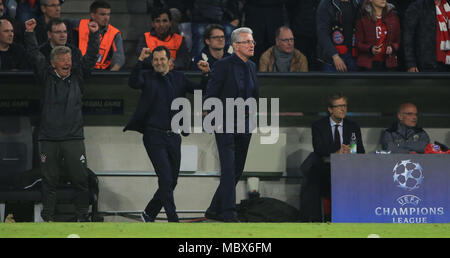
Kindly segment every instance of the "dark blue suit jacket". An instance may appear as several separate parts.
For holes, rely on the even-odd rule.
[[[223,127],[226,128],[225,122],[226,112],[225,113],[226,108],[225,104],[227,98],[235,99],[242,96],[239,95],[239,89],[244,87],[246,94],[246,98],[254,98],[258,101],[259,94],[256,71],[256,64],[250,60],[244,63],[236,54],[232,54],[232,55],[215,62],[212,68],[206,91],[205,99],[213,97],[220,99],[223,105],[224,114]],[[248,69],[250,79],[252,82],[252,87],[247,83],[245,81],[239,80],[239,74],[242,73],[243,69]]]
[[[160,112],[162,108],[168,108],[160,106],[160,99],[165,98],[167,83],[161,75],[151,70],[142,70],[143,62],[138,61],[130,75],[129,82],[129,86],[134,89],[140,89],[142,92],[136,109],[131,119],[123,130],[124,131],[131,130],[143,133],[147,125],[149,120],[156,121],[168,120],[166,113]],[[187,93],[193,93],[195,89],[204,90],[207,82],[207,77],[203,76],[200,84],[194,83],[187,79],[185,75],[181,72],[171,70],[165,77],[169,77],[173,88],[173,99],[180,97],[185,97]],[[155,124],[151,126],[153,127],[166,130],[169,128],[162,128],[157,124]]]
[[[313,123],[312,128],[313,147],[315,153],[322,157],[330,156],[330,154],[338,151],[334,145],[334,141],[330,123],[329,117],[325,117]],[[357,153],[365,153],[365,151],[362,140],[360,127],[354,122],[345,118],[344,117],[343,124],[343,144],[349,145],[350,143],[351,136],[354,131],[356,133],[357,141]]]

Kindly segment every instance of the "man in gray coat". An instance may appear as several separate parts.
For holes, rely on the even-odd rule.
[[[417,126],[418,118],[418,111],[416,106],[412,103],[404,103],[400,105],[397,114],[398,122],[395,123],[389,128],[384,131],[381,140],[382,149],[390,151],[393,153],[424,153],[426,146],[430,143],[430,139],[427,133],[421,128]]]

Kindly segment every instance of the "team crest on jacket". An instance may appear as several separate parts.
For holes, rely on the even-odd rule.
[[[45,154],[41,153],[40,155],[41,163],[45,163],[46,162],[46,158],[47,158]]]

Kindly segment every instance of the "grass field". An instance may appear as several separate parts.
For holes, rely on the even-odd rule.
[[[326,223],[179,223],[175,224],[169,223],[53,223],[0,223],[0,238],[65,238],[70,234],[76,234],[83,238],[201,238],[342,238],[367,238],[369,234],[377,234],[382,238],[450,238],[450,224],[362,224]]]

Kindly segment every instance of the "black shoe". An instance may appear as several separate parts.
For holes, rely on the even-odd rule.
[[[205,218],[213,220],[220,220],[221,218],[218,213],[209,209],[207,209],[205,213]]]
[[[141,218],[144,223],[154,222],[156,220],[154,219],[153,219],[148,215],[145,213],[145,211],[141,213]]]
[[[241,221],[236,217],[232,217],[230,218],[224,218],[220,221],[227,223],[240,223]]]

